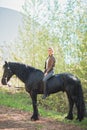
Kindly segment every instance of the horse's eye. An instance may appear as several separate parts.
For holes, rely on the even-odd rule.
[[[10,67],[6,68],[9,70],[10,70]]]

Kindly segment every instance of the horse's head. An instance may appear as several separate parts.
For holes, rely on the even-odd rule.
[[[5,61],[5,64],[3,65],[4,73],[3,71],[3,76],[1,81],[3,85],[7,85],[8,81],[9,81],[13,74],[13,72],[12,71],[9,63]]]

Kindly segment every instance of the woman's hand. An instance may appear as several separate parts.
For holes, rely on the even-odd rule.
[[[48,73],[47,72],[43,75],[46,76]]]

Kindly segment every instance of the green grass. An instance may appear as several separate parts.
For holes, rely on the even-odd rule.
[[[32,102],[30,96],[26,93],[18,93],[12,94],[8,92],[2,91],[0,91],[0,105],[1,105],[14,108],[22,110],[31,112],[32,114]],[[87,118],[86,118],[81,122],[77,121],[74,119],[73,121],[65,120],[65,118],[63,118],[67,115],[65,114],[56,112],[56,111],[49,110],[49,111],[44,108],[38,104],[39,112],[41,116],[45,117],[49,117],[57,120],[58,121],[65,122],[63,123],[73,124],[79,126],[83,128],[87,128]]]
[[[19,93],[13,94],[6,92],[0,92],[0,105],[2,105],[15,108],[20,109],[27,111],[31,111],[32,109],[32,103],[30,98],[29,100],[29,96],[25,93]]]

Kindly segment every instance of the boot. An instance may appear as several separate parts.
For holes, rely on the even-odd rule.
[[[46,84],[46,82],[44,82],[44,94],[42,98],[42,99],[46,99],[47,95]]]

